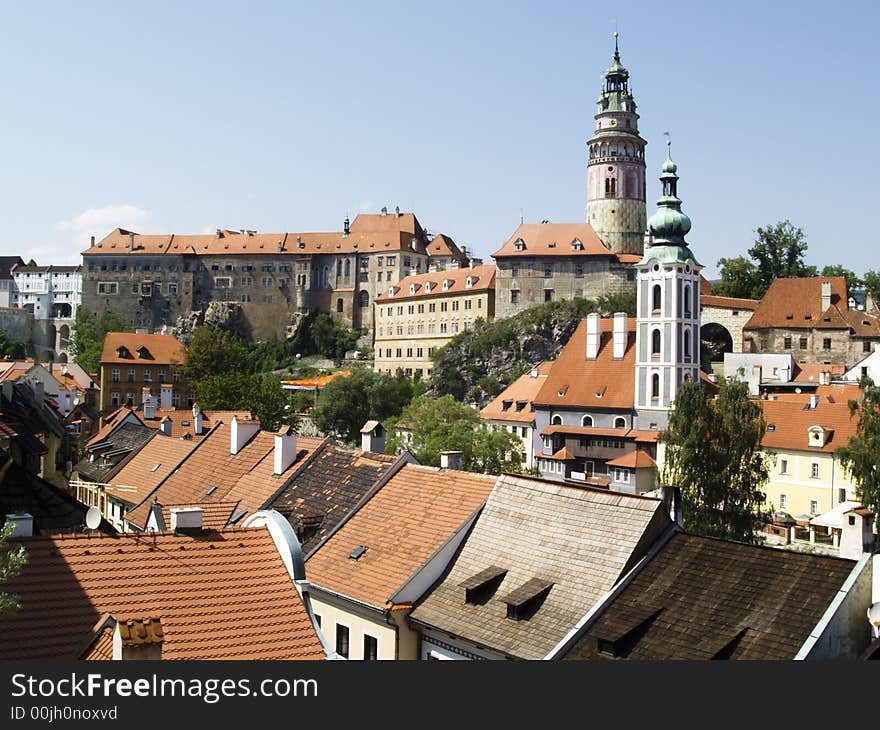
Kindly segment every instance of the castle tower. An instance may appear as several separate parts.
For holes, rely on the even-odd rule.
[[[588,142],[587,192],[587,220],[602,241],[615,253],[643,254],[646,218],[645,170],[644,151],[646,141],[639,136],[635,101],[628,84],[629,72],[621,64],[615,31],[615,49],[612,66],[606,71],[604,86],[598,100],[595,135]]]
[[[684,237],[691,229],[691,220],[681,210],[681,201],[677,196],[677,167],[668,152],[661,174],[662,194],[657,204],[658,208],[647,223],[651,244],[646,246],[642,259],[637,265],[637,315],[635,393],[640,428],[650,428],[652,423],[661,430],[667,426],[669,412],[682,381],[700,379],[700,272],[702,265],[697,262]]]

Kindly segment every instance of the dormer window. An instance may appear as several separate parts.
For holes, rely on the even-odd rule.
[[[152,356],[148,349],[144,346],[142,346],[137,349],[139,359],[152,359]]]
[[[466,279],[466,288],[471,288],[473,285],[473,277],[469,275]]]
[[[825,446],[827,435],[825,429],[820,426],[811,426],[808,430],[808,446],[815,448],[821,448]]]
[[[447,278],[443,280],[442,289],[444,291],[448,291],[450,282]]]
[[[512,405],[514,400],[510,399],[506,399],[502,401],[502,410],[504,411],[508,411]]]
[[[579,239],[575,238],[571,243],[571,247],[573,251],[579,251],[583,250],[583,244]]]
[[[519,238],[514,242],[514,247],[516,251],[521,251],[525,250],[526,246],[524,241],[520,238]]]
[[[394,287],[390,287],[388,291],[388,293],[389,297],[393,297],[395,292],[394,289]]]
[[[432,289],[432,287],[431,282],[426,282],[425,285],[425,291],[426,293],[430,293]]]
[[[507,618],[514,620],[528,620],[535,614],[552,588],[553,583],[539,578],[531,578],[525,583],[502,598],[507,606]]]
[[[121,346],[116,349],[117,355],[120,358],[130,359],[132,356],[128,348],[124,346]]]
[[[496,566],[491,566],[461,582],[458,586],[465,589],[465,602],[469,604],[484,604],[497,589],[507,574],[507,570]]]
[[[410,294],[415,294],[416,289],[416,285],[414,284],[410,284],[409,291]]]

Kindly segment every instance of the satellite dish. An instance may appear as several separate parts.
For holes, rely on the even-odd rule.
[[[99,508],[95,506],[93,506],[88,509],[85,520],[87,528],[94,530],[98,528],[101,522],[102,514]]]

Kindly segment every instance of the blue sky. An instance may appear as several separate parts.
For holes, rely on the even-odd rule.
[[[428,230],[445,233],[487,258],[513,231],[520,220],[570,222],[584,219],[586,140],[592,135],[600,78],[613,52],[612,17],[618,18],[622,59],[630,71],[647,147],[649,215],[658,196],[665,130],[671,132],[684,210],[692,217],[691,247],[714,277],[718,258],[746,253],[757,227],[788,218],[807,232],[809,264],[841,263],[857,272],[880,267],[875,246],[878,152],[874,132],[880,104],[877,46],[872,36],[880,17],[875,3],[819,3],[573,2],[172,3],[149,2],[5,3],[0,26],[0,213],[4,222],[0,253],[35,257],[40,264],[77,262],[91,235],[102,237],[118,224],[142,232],[193,233],[223,227],[278,231],[340,230],[345,216],[384,206],[413,210]]]

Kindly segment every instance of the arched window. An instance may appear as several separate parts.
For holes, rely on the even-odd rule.
[[[654,373],[651,378],[651,399],[655,400],[659,399],[660,391],[660,377],[658,373]]]
[[[336,310],[338,313],[342,313],[344,309],[344,306],[343,299],[338,297],[336,305]]]
[[[336,274],[337,278],[342,276],[342,260],[337,260]]]
[[[683,351],[684,349],[684,357],[689,361],[691,357],[691,333],[689,329],[685,329],[684,334]]]
[[[605,198],[611,198],[616,197],[617,189],[616,182],[616,178],[605,178]]]
[[[655,284],[652,289],[652,313],[659,313],[661,309],[661,287],[659,284]]]
[[[584,415],[582,419],[582,427],[593,427],[594,423],[592,416],[588,415]]]
[[[345,260],[344,274],[345,278],[346,278],[350,277],[351,271],[351,261],[348,259]]]
[[[685,285],[683,290],[684,308],[684,313],[685,317],[691,317],[691,290],[689,285]]]
[[[370,304],[370,297],[368,292],[363,290],[359,292],[359,306],[362,308],[368,307]]]
[[[551,421],[551,425],[562,425],[562,419],[561,415],[557,414],[556,414],[552,416]]]
[[[614,421],[614,428],[626,428],[626,419],[623,417],[616,417]]]
[[[661,347],[661,334],[659,329],[654,329],[652,332],[652,345],[651,352],[652,356],[660,357]]]

